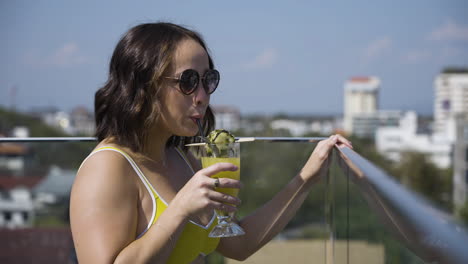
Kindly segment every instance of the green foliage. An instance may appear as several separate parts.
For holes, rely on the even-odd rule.
[[[448,211],[451,211],[452,203],[451,199],[452,187],[452,170],[443,170],[438,168],[431,162],[427,156],[421,153],[411,152],[407,152],[402,155],[402,160],[395,168],[396,173],[395,174],[402,183],[410,189],[420,194],[429,199],[438,206],[443,208]]]
[[[468,68],[466,67],[445,67],[442,72],[448,74],[464,74],[468,73]]]
[[[68,135],[56,128],[51,127],[45,124],[38,118],[32,117],[32,116],[13,111],[9,111],[0,107],[0,133],[4,133],[8,132],[15,127],[19,126],[23,126],[29,128],[29,133],[31,137],[61,137]]]
[[[274,194],[280,190],[284,186],[296,175],[311,153],[313,146],[309,144],[274,143],[274,144],[263,142],[254,142],[241,145],[241,173],[244,186],[240,193],[240,197],[243,202],[238,215],[245,215],[249,213],[272,198]],[[312,219],[298,218],[304,223]]]

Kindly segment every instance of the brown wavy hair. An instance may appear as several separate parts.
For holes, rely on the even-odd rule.
[[[176,24],[160,22],[162,23],[149,23],[137,25],[126,32],[118,43],[111,58],[108,79],[104,86],[95,93],[95,108],[96,136],[99,141],[107,139],[138,152],[144,150],[144,143],[149,137],[150,129],[160,116],[160,96],[161,90],[165,83],[162,77],[167,75],[172,69],[176,47],[184,40],[191,39],[199,43],[207,52],[209,61],[209,68],[213,69],[214,65],[203,38],[196,32]],[[194,137],[171,136],[166,145],[183,147],[184,145],[195,141]],[[203,122],[204,131],[205,135],[214,128],[214,115],[212,109],[208,106]]]

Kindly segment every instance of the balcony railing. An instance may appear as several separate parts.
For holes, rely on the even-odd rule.
[[[426,262],[435,263],[468,263],[468,234],[465,229],[453,220],[450,216],[433,206],[424,198],[408,190],[397,182],[384,171],[349,148],[340,148],[335,152],[339,164],[350,181],[356,184],[370,206],[377,214],[385,225],[399,241],[403,243],[417,255]]]
[[[302,236],[298,242],[290,243],[293,247],[302,248],[299,244],[305,241],[320,240],[324,248],[316,251],[305,250],[299,252],[305,256],[305,263],[352,263],[365,262],[367,257],[358,249],[362,245],[384,245],[385,249],[380,262],[376,261],[371,263],[468,263],[468,235],[464,227],[455,222],[451,216],[438,209],[423,197],[396,182],[394,178],[354,151],[348,148],[336,148],[332,156],[335,163],[330,170],[329,177],[316,188],[315,193],[324,190],[322,198],[323,211],[318,210],[322,215],[321,235],[316,232],[309,236]],[[18,143],[45,149],[53,154],[57,151],[68,151],[68,144],[89,144],[82,148],[83,152],[75,161],[77,165],[93,147],[95,138],[90,137],[66,138],[0,138],[0,143]],[[315,142],[324,138],[255,138],[247,149],[244,157],[251,159],[253,154],[249,153],[253,149],[265,148],[264,153],[271,152],[270,145],[261,142],[282,142],[282,146],[299,151],[310,146],[309,142]],[[14,230],[7,231],[0,226],[0,240],[3,248],[12,248],[8,256],[12,256],[13,249],[17,250],[20,245],[34,249],[34,241],[31,234],[23,231],[17,234],[28,234],[28,237],[18,242],[9,239],[9,245],[2,237],[12,238]],[[275,183],[272,179],[247,179],[257,173],[246,167],[246,173],[251,173],[244,180],[254,182],[256,187]],[[385,230],[365,229],[359,221],[364,218],[362,207],[370,226],[378,226]],[[287,240],[278,239],[272,242],[272,246],[277,241],[289,241],[295,232],[286,230],[281,237]],[[253,194],[240,192],[248,199]],[[0,253],[0,261],[9,259]],[[305,244],[305,248],[312,247],[313,243]],[[20,250],[22,255],[21,260],[25,257],[24,250]],[[253,168],[257,170],[265,170],[264,166],[259,164],[263,168]],[[277,256],[278,262],[271,261],[268,263],[282,263]],[[394,255],[398,255],[397,260],[393,261]],[[229,263],[238,263],[229,260],[225,260]]]

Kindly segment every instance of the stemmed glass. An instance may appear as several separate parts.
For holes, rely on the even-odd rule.
[[[240,143],[214,144],[209,144],[207,143],[199,149],[199,153],[203,168],[207,167],[220,162],[227,162],[236,165],[239,169],[236,171],[224,171],[212,176],[212,178],[228,178],[240,180]],[[229,213],[218,210],[215,210],[218,221],[218,225],[213,228],[208,237],[231,237],[245,234],[243,229],[233,221],[234,216],[234,212]],[[233,188],[215,188],[216,191],[237,197],[238,195],[239,189]]]

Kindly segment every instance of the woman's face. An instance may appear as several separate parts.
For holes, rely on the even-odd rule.
[[[187,137],[196,135],[199,130],[195,119],[203,119],[210,100],[210,95],[206,93],[200,80],[197,88],[192,94],[188,95],[183,94],[179,89],[178,82],[169,80],[166,87],[163,87],[161,105],[161,116],[160,129],[164,129],[172,135],[183,136]],[[176,49],[173,65],[174,71],[170,77],[174,77],[178,78],[184,70],[191,69],[196,70],[201,78],[209,68],[209,61],[207,53],[200,44],[193,40],[189,39],[181,42]]]

